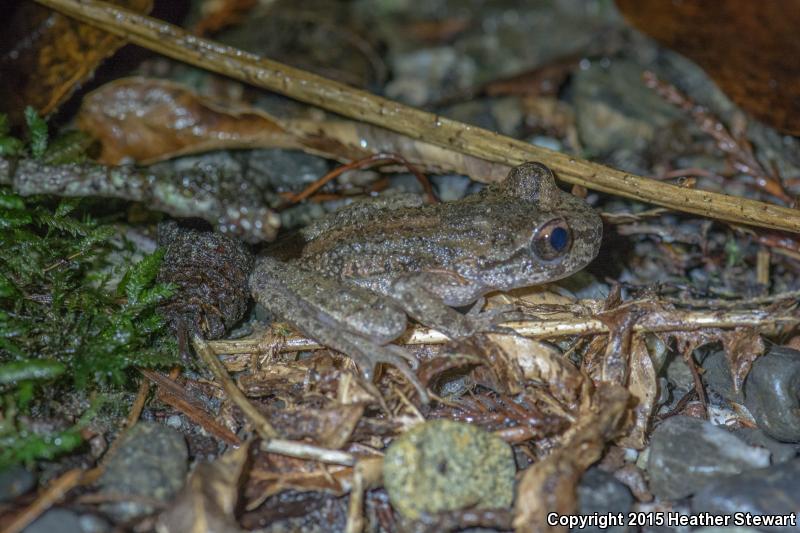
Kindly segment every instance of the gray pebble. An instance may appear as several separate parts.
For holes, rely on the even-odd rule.
[[[160,501],[167,501],[183,486],[188,468],[188,452],[184,437],[173,429],[160,424],[148,422],[138,422],[123,438],[124,440],[109,461],[99,482],[102,492],[113,494],[154,499]],[[101,509],[119,520],[126,520],[154,512],[152,506],[140,501],[132,501],[104,504]]]
[[[613,513],[621,513],[625,514],[630,511],[633,503],[633,497],[627,487],[620,482],[612,475],[596,467],[592,467],[584,474],[577,489],[578,501],[578,513],[582,515]],[[583,529],[575,529],[571,531],[587,533],[598,533],[602,531],[609,533],[624,533],[630,529],[626,526],[614,526],[603,529],[589,526]]]
[[[107,520],[99,516],[91,514],[84,514],[79,517],[79,522],[83,533],[106,533],[111,532],[114,528]]]
[[[84,533],[77,515],[70,510],[58,508],[53,508],[47,511],[22,531],[24,533]]]
[[[800,351],[784,347],[772,347],[766,355],[755,360],[745,383],[745,405],[756,421],[759,427],[772,437],[781,441],[792,442],[800,442],[800,379]]]
[[[800,508],[800,460],[796,459],[785,463],[761,469],[751,470],[735,475],[719,478],[707,484],[697,492],[692,501],[693,512],[708,512],[718,514],[730,514],[738,512],[765,515],[797,513]],[[799,530],[795,527],[771,528],[757,527],[763,531],[777,531],[786,532]]]
[[[678,499],[688,496],[707,483],[715,478],[769,465],[770,452],[764,449],[750,446],[734,435],[722,428],[703,420],[685,416],[676,416],[668,419],[657,427],[652,437],[647,464],[651,491],[657,496],[664,499]]]
[[[745,382],[743,394],[734,392],[731,374],[724,352],[718,351],[706,357],[702,364],[704,371],[703,378],[709,388],[731,401],[744,404],[760,428],[768,435],[780,441],[800,443],[800,352],[786,347],[772,347],[767,353],[755,360]]]
[[[707,388],[719,394],[727,400],[739,403],[743,403],[743,397],[741,393],[734,392],[732,376],[727,359],[723,351],[716,351],[707,355],[702,361],[702,367],[703,369],[702,378]]]
[[[32,473],[22,466],[12,466],[0,471],[0,502],[10,501],[21,495],[26,493],[32,489],[36,483],[36,478]]]
[[[178,415],[170,415],[165,422],[167,426],[177,429],[180,429],[182,426],[182,420],[180,416]]]
[[[771,452],[771,464],[778,464],[786,462],[793,459],[797,456],[797,450],[794,445],[781,442],[774,439],[767,435],[763,430],[756,428],[737,428],[732,430],[732,433],[743,440],[749,445],[763,447]]]

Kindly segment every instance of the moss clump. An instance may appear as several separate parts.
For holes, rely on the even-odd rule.
[[[110,287],[115,271],[109,267],[109,253],[119,253],[120,246],[112,245],[113,228],[99,223],[79,211],[80,200],[70,199],[56,203],[47,198],[22,198],[6,188],[0,188],[0,467],[13,463],[51,457],[75,447],[81,442],[77,426],[68,431],[49,435],[36,434],[21,424],[19,414],[28,412],[38,399],[71,389],[101,391],[124,385],[132,366],[157,367],[176,364],[177,360],[175,347],[157,310],[157,305],[173,293],[172,286],[154,283],[161,259],[161,253],[148,256],[127,270],[115,290]],[[16,156],[45,157],[47,148],[46,125],[33,114],[27,113],[31,145],[17,149]],[[17,146],[7,135],[0,135],[0,146]]]

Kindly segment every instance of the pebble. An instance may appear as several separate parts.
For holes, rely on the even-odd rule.
[[[744,401],[741,392],[737,393],[733,388],[733,380],[727,360],[723,351],[716,351],[707,355],[702,361],[702,367],[703,369],[702,378],[707,388],[719,394],[729,401],[740,403]]]
[[[28,470],[21,465],[12,466],[0,471],[0,502],[4,502],[13,500],[17,497],[28,492],[35,486],[36,480],[35,476]]]
[[[738,473],[750,469],[764,467],[769,465],[770,452],[762,448],[750,446],[734,435],[722,428],[703,420],[685,416],[676,416],[668,419],[657,427],[652,437],[647,463],[651,491],[657,496],[664,499],[679,499],[690,495],[702,486],[720,476]]]
[[[797,513],[800,508],[800,458],[788,462],[761,469],[750,470],[739,474],[719,478],[707,484],[696,493],[692,501],[692,507],[695,513],[704,512],[719,514],[732,514],[737,512],[750,513],[757,515],[784,515],[790,513]],[[764,531],[778,531],[782,532],[797,531],[797,526],[787,527],[758,528]]]
[[[66,509],[56,508],[52,508],[43,514],[27,527],[23,531],[23,533],[84,533],[79,517],[74,513]]]
[[[708,387],[731,401],[744,404],[760,428],[769,436],[780,441],[789,442],[800,442],[800,399],[797,394],[800,389],[800,351],[784,347],[771,347],[767,353],[755,360],[745,382],[743,394],[735,392],[729,367],[724,353],[720,351],[713,353],[706,357],[702,364],[704,371],[703,377]]]
[[[612,475],[594,466],[585,472],[577,488],[578,504],[578,514],[585,515],[612,513],[620,513],[627,514],[631,509],[633,502],[633,497],[628,488],[619,481]],[[575,532],[590,533],[598,533],[602,531],[608,533],[623,533],[631,529],[626,526],[613,526],[603,529],[596,527],[590,526],[582,529],[571,529]]]
[[[800,442],[800,369],[800,351],[784,347],[772,347],[766,355],[755,360],[745,383],[744,391],[745,405],[761,429],[770,436],[780,441],[793,442]]]
[[[150,422],[138,422],[123,438],[124,440],[108,462],[99,483],[102,492],[111,494],[144,497],[161,501],[167,501],[183,486],[188,468],[188,451],[183,435],[175,430],[164,425]],[[102,505],[101,509],[118,520],[128,520],[154,512],[153,507],[140,501],[123,501]]]
[[[177,429],[180,429],[182,426],[182,418],[178,415],[172,415],[167,418],[165,422],[167,426]]]
[[[756,428],[737,428],[732,430],[732,433],[750,445],[765,448],[771,452],[771,464],[778,464],[786,462],[793,459],[797,456],[797,448],[793,445],[778,441],[767,435],[763,430]]]
[[[384,484],[392,506],[405,518],[413,520],[421,518],[423,514],[467,508],[479,509],[508,507],[512,504],[515,469],[515,463],[511,447],[499,438],[473,425],[446,420],[433,420],[416,426],[392,442],[384,457]]]

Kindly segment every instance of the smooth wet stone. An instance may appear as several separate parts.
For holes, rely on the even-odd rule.
[[[766,468],[746,471],[736,475],[721,477],[707,484],[695,494],[692,503],[693,512],[707,512],[719,514],[730,514],[738,512],[765,515],[796,513],[800,512],[800,458]],[[758,527],[759,530],[787,532],[799,530],[795,527],[769,528]]]
[[[84,533],[78,515],[66,509],[54,508],[47,511],[22,531],[24,533]]]
[[[633,499],[629,489],[612,475],[594,466],[585,472],[577,488],[578,504],[578,513],[582,515],[613,513],[621,513],[625,514],[631,510]],[[630,530],[627,526],[613,526],[603,529],[596,527],[587,527],[583,529],[573,529],[572,532],[593,533],[598,533],[602,531],[608,533],[623,533]]]
[[[511,447],[499,438],[473,425],[446,420],[434,420],[416,426],[394,441],[387,450],[384,460],[384,484],[392,505],[405,519],[419,519],[423,514],[467,508],[505,508],[512,504],[515,464]]]
[[[0,471],[0,502],[10,501],[21,495],[26,493],[32,489],[36,483],[36,478],[30,471],[23,467],[18,465],[9,467]]]
[[[724,351],[716,351],[707,355],[702,361],[701,365],[703,369],[702,378],[707,388],[717,393],[727,400],[739,403],[743,403],[743,396],[741,392],[734,391],[732,375]]]
[[[756,421],[759,427],[772,437],[778,440],[788,442],[800,442],[800,351],[784,347],[772,347],[766,355],[755,360],[745,383],[744,392],[745,405]]]
[[[651,491],[661,499],[679,499],[690,495],[707,483],[721,476],[739,473],[745,470],[769,466],[770,452],[765,449],[751,446],[726,430],[703,420],[685,416],[676,416],[668,419],[658,426],[652,436],[647,463]]]
[[[752,446],[758,446],[769,450],[771,454],[771,463],[776,464],[783,463],[793,459],[797,456],[797,449],[794,445],[781,442],[768,436],[763,430],[756,428],[737,428],[732,430],[732,433],[743,440],[748,444]]]
[[[708,355],[702,363],[704,371],[703,377],[708,387],[731,401],[744,404],[760,428],[771,437],[783,442],[800,442],[800,351],[778,346],[770,348],[767,353],[755,360],[745,382],[743,392],[734,392],[731,374],[724,353],[720,351]]]
[[[139,422],[123,437],[123,441],[109,461],[99,483],[102,492],[117,495],[128,495],[134,497],[144,497],[161,501],[168,501],[183,486],[188,468],[188,451],[183,435],[171,428],[161,424],[149,422]],[[126,520],[152,513],[155,509],[145,503],[132,500],[105,504],[100,509],[119,520]]]

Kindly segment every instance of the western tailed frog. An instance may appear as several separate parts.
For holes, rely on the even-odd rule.
[[[498,316],[490,312],[461,312],[452,308],[471,305],[488,292],[535,285],[564,278],[586,266],[598,254],[602,232],[601,218],[587,203],[557,188],[552,172],[544,164],[528,162],[511,170],[507,178],[459,201],[425,205],[404,195],[399,200],[355,203],[307,227],[269,249],[258,261],[250,279],[250,291],[259,303],[319,343],[350,355],[368,380],[376,363],[390,363],[399,369],[426,395],[404,361],[416,362],[404,349],[388,344],[406,330],[406,315],[455,339],[495,329]]]

